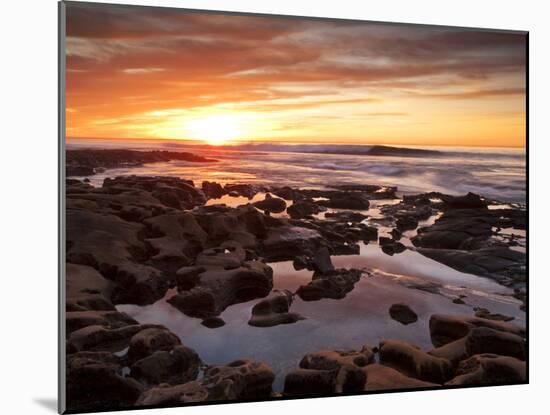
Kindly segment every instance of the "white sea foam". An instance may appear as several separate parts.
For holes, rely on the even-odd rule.
[[[178,142],[124,141],[75,140],[69,142],[68,147],[155,149],[190,151],[216,158],[220,162],[200,164],[178,161],[150,164],[141,167],[109,170],[90,178],[94,184],[101,184],[104,178],[121,174],[160,175],[171,175],[191,179],[199,183],[203,180],[223,182],[241,182],[308,187],[322,187],[328,184],[377,184],[398,186],[400,191],[407,193],[438,191],[450,194],[463,194],[471,191],[487,197],[505,202],[526,202],[526,158],[524,149],[466,148],[426,148],[414,147],[412,153],[406,149],[382,147],[383,155],[373,155],[368,152],[381,147],[375,146],[341,145],[326,145],[266,143],[235,146],[230,149]]]

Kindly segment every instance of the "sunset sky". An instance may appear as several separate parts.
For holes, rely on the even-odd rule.
[[[370,23],[193,13],[169,9],[81,5],[69,3],[67,7],[67,136],[93,138],[148,138],[194,140],[215,144],[258,141],[384,144],[525,146],[525,35],[516,34],[377,24]]]

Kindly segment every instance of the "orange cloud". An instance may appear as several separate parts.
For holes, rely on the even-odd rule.
[[[453,145],[472,142],[490,145],[523,145],[525,140],[525,63],[526,37],[520,33],[352,22],[181,11],[169,9],[69,3],[67,7],[67,130],[68,136],[166,138],[158,134],[185,139],[185,128],[178,128],[200,114],[241,113],[249,124],[242,140],[339,140],[353,142],[416,142]],[[479,127],[478,132],[463,125],[465,119]],[[150,117],[154,111],[164,116]],[[465,136],[456,138],[457,130]]]

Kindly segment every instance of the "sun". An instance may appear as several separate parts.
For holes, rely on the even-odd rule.
[[[207,142],[208,144],[217,146],[226,144],[240,137],[242,133],[239,119],[237,116],[229,114],[217,114],[213,115],[206,115],[199,118],[195,118],[186,122],[185,127],[190,138]]]

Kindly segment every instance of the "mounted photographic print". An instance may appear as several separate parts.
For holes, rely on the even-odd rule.
[[[60,411],[70,413],[251,401],[260,401],[527,383],[527,47],[527,32],[75,2],[60,2]]]

